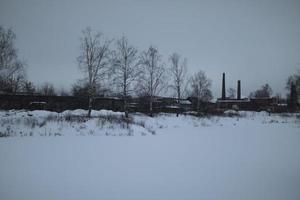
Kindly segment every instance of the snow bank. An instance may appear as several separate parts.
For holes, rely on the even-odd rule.
[[[91,115],[92,117],[105,116],[112,115],[117,116],[121,116],[125,114],[122,112],[115,112],[110,110],[106,110],[104,109],[102,110],[92,110]],[[62,112],[62,115],[73,115],[82,116],[86,116],[88,112],[89,111],[81,109],[78,109],[74,110],[69,110]]]
[[[91,119],[86,117],[88,111],[79,109],[78,110],[66,111],[60,113],[45,111],[17,111],[13,110],[0,112],[1,119],[0,120],[0,135],[12,136],[16,137],[21,136],[60,136],[64,135],[68,136],[85,135],[110,135],[114,136],[143,135],[154,134],[155,131],[145,126],[143,120],[131,120],[127,121],[122,117],[124,114],[120,112],[115,112],[107,110],[101,110],[99,111],[93,110]]]
[[[218,200],[239,200],[244,199],[267,200],[300,200],[299,186],[300,182],[300,144],[300,134],[299,117],[293,114],[283,115],[269,115],[265,113],[258,113],[246,112],[234,117],[207,117],[201,118],[185,115],[162,114],[153,118],[140,114],[133,115],[134,121],[140,121],[140,125],[132,123],[133,137],[16,137],[0,138],[0,199],[11,200],[21,199],[26,200],[83,200],[95,199],[148,200],[156,199],[187,200],[203,199]],[[76,135],[80,132],[85,135],[91,130],[102,132],[107,128],[98,128],[97,119],[93,118],[85,122],[57,122],[53,120],[40,128],[34,127],[34,135],[45,128],[57,129],[66,136]],[[46,117],[55,113],[25,112],[9,111],[1,114],[1,119],[13,119],[14,128],[21,127],[27,127],[17,120]],[[135,137],[141,135],[137,133],[151,127],[156,133],[154,137]],[[111,129],[111,134],[116,134],[125,129],[114,124],[115,129]],[[75,115],[86,111],[69,111]],[[110,111],[99,111],[100,114],[110,113]],[[66,113],[56,113],[60,117]]]
[[[60,113],[39,110],[33,111],[16,110],[6,111],[0,111],[0,133],[12,136],[59,136],[66,135],[70,136],[79,135],[111,135],[115,136],[132,135],[154,135],[162,129],[168,129],[169,127],[182,128],[186,130],[193,130],[198,127],[207,128],[221,127],[226,126],[232,127],[239,126],[244,126],[248,124],[255,126],[267,125],[271,123],[276,124],[289,124],[289,126],[299,127],[300,116],[296,114],[270,114],[266,112],[251,112],[230,110],[225,112],[225,117],[219,116],[196,117],[189,115],[181,115],[175,118],[175,114],[160,114],[153,118],[140,113],[132,114],[130,120],[126,121],[123,117],[124,113],[107,110],[92,111],[92,118],[86,118],[87,110],[78,109],[76,110],[71,110]]]

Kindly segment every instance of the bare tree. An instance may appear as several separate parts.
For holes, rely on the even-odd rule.
[[[148,50],[143,52],[142,53],[140,59],[140,63],[142,67],[142,72],[140,77],[139,86],[140,91],[145,95],[149,96],[149,107],[150,115],[153,116],[153,107],[154,97],[158,95],[161,92],[165,85],[165,78],[164,76],[165,72],[165,68],[163,63],[162,62],[161,57],[162,57],[159,53],[157,48],[150,46]]]
[[[132,86],[133,82],[137,80],[138,75],[140,74],[138,58],[137,52],[138,52],[136,48],[130,45],[127,38],[123,36],[122,38],[117,41],[116,46],[117,44],[117,49],[113,52],[113,56],[112,60],[113,68],[114,80],[117,85],[117,87],[121,89],[122,96],[124,103],[124,107],[125,117],[128,118],[128,111],[127,100],[128,96],[132,91],[133,87]]]
[[[233,99],[234,98],[236,97],[236,90],[233,88],[229,88],[227,91],[229,98]]]
[[[269,84],[265,84],[261,86],[261,88],[253,92],[251,92],[249,96],[251,97],[249,98],[269,98],[272,94],[273,92]]]
[[[54,84],[48,83],[44,83],[43,85],[38,88],[38,93],[42,95],[49,96],[55,96],[57,95],[55,91],[55,89],[53,85]]]
[[[25,81],[23,85],[23,92],[27,93],[28,94],[32,94],[36,92],[36,89],[33,83],[29,81]]]
[[[211,80],[207,78],[207,77],[204,71],[200,70],[200,71],[193,75],[191,79],[191,96],[197,98],[197,111],[199,114],[200,108],[200,102],[207,102],[211,100],[212,98],[212,94],[210,89],[211,87]]]
[[[298,98],[298,96],[296,86],[292,81],[291,86],[291,87],[288,99],[288,107],[292,110],[290,111],[295,111],[297,109],[297,105],[299,105]]]
[[[111,41],[103,39],[103,35],[99,32],[93,33],[92,28],[87,28],[82,32],[81,45],[81,55],[77,58],[80,68],[84,73],[86,77],[88,85],[88,95],[89,99],[88,112],[88,117],[91,117],[91,112],[93,100],[95,93],[97,84],[106,76],[109,71],[109,64],[110,54],[109,45]]]
[[[88,91],[89,87],[87,83],[79,80],[80,81],[78,81],[72,85],[71,92],[73,96],[87,96],[89,95]]]
[[[88,97],[89,95],[89,86],[86,80],[78,80],[72,85],[71,90],[71,95],[76,96],[83,96]],[[95,96],[106,96],[110,94],[111,92],[108,86],[109,85],[101,84],[101,86],[98,82],[95,87],[95,91],[93,91]]]
[[[66,88],[62,87],[58,90],[58,95],[61,96],[69,96],[70,94],[70,93]]]
[[[290,93],[292,85],[294,84],[295,86],[296,92],[298,95],[298,100],[300,97],[300,68],[296,73],[288,77],[287,83],[286,84],[286,88],[289,92]],[[290,94],[287,95],[290,96]]]
[[[170,71],[172,75],[172,82],[171,86],[176,92],[178,108],[180,108],[180,100],[182,97],[183,90],[185,89],[184,85],[186,84],[187,68],[187,59],[185,59],[182,61],[181,62],[180,55],[176,53],[173,53],[170,57],[169,59],[171,63]],[[177,111],[177,117],[179,113]]]
[[[21,87],[23,83],[25,80],[25,66],[24,62],[20,61],[17,55],[17,50],[14,45],[14,40],[15,42],[16,37],[14,33],[11,29],[5,30],[1,25],[0,28],[0,90],[2,90],[6,92],[14,93],[20,91],[22,87]]]

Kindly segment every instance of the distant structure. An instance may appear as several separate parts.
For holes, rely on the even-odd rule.
[[[241,82],[239,79],[237,82],[237,99],[240,100],[241,98]]]
[[[225,79],[225,73],[223,73],[222,84],[222,100],[225,100],[226,98],[226,92]]]
[[[217,99],[216,106],[216,108],[221,109],[247,110],[251,110],[258,111],[262,110],[271,111],[275,111],[280,109],[284,109],[279,106],[277,102],[276,98],[255,98],[251,99],[247,98],[242,98],[241,89],[241,80],[237,80],[237,93],[236,98],[227,98],[226,95],[225,77],[225,73],[223,73],[222,76],[222,94],[221,98]]]
[[[241,109],[245,109],[248,107],[249,99],[247,98],[241,98],[241,82],[239,79],[237,82],[237,93],[236,97],[238,98],[227,98],[226,95],[226,88],[225,81],[226,83],[225,77],[225,73],[223,73],[222,76],[222,94],[221,98],[218,99],[216,103],[217,104],[217,108],[226,109],[234,109],[236,110]]]
[[[288,108],[291,110],[296,110],[298,105],[299,105],[298,95],[297,93],[296,86],[293,82],[291,83],[290,94],[288,100]]]
[[[222,73],[222,86],[221,97],[215,102],[200,102],[200,109],[202,113],[221,113],[228,109],[241,110],[258,111],[279,112],[296,111],[300,109],[300,106],[297,100],[297,93],[294,83],[291,87],[291,96],[288,101],[289,105],[289,110],[286,104],[278,103],[278,99],[274,98],[244,98],[241,91],[242,89],[241,80],[237,80],[237,85],[236,98],[232,98],[226,97],[226,84],[225,73]],[[46,96],[34,93],[30,94],[26,93],[8,94],[4,93],[0,93],[0,109],[6,110],[15,109],[24,109],[35,110],[39,109],[60,112],[65,110],[84,109],[88,109],[88,98],[85,96]],[[191,97],[184,99],[182,99],[154,96],[153,108],[154,112],[178,113],[178,112],[182,113],[199,110],[197,98]],[[116,111],[123,111],[124,105],[123,99],[116,97],[99,97],[94,98],[93,109],[97,110],[106,109]],[[128,100],[128,107],[130,112],[138,112],[147,113],[149,110],[149,96],[143,96],[141,97],[130,97]]]

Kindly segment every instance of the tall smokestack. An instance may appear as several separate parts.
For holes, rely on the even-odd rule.
[[[226,98],[226,93],[225,80],[225,73],[223,73],[222,86],[222,100],[225,100]]]
[[[239,79],[237,82],[237,99],[240,100],[241,98],[241,82]]]

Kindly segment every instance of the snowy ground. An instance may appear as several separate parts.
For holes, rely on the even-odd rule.
[[[109,111],[93,111],[94,118],[87,120],[79,116],[87,111],[79,110],[57,113],[42,111],[0,111],[0,132],[11,136],[0,138],[0,199],[7,200],[23,199],[34,200],[44,200],[61,199],[65,200],[88,199],[128,199],[132,200],[149,199],[173,200],[177,199],[232,200],[256,199],[267,200],[300,200],[300,114],[270,115],[266,113],[240,112],[239,116],[225,117],[198,118],[191,116],[177,116],[169,114],[159,115],[153,118],[140,114],[134,114],[129,123],[122,119],[122,113],[116,113]]]

